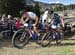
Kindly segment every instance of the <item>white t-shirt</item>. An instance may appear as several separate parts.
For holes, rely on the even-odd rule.
[[[48,17],[48,11],[45,11],[42,17],[42,23],[44,23],[44,19],[45,21]]]

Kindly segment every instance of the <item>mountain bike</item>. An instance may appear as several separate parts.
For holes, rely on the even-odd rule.
[[[62,39],[64,38],[62,38],[63,36],[63,32],[60,33],[57,29],[59,28],[55,25],[51,25],[51,29],[46,33],[44,34],[41,40],[41,45],[44,47],[48,46],[51,42],[52,40],[56,40],[56,43],[59,44],[60,44]]]
[[[39,29],[38,32],[40,35],[38,36],[39,35],[32,30],[33,26],[32,24],[26,24],[26,25],[22,27],[22,29],[17,30],[14,34],[12,38],[12,42],[13,46],[14,46],[18,48],[22,48],[28,44],[31,39],[36,41],[37,44],[40,44],[40,41],[42,37],[44,34],[45,32],[46,34],[45,30],[43,30]],[[33,34],[33,32],[34,32],[34,33]]]

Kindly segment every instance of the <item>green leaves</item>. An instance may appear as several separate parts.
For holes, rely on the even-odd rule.
[[[19,14],[19,12],[22,8],[23,10],[24,4],[21,2],[24,0],[13,0],[15,1],[11,0],[0,0],[0,13],[3,14],[3,13],[10,14],[13,16],[18,16]]]

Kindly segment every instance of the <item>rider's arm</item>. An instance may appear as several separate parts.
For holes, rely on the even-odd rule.
[[[54,20],[52,18],[51,20],[51,24],[53,24]]]
[[[25,22],[24,21],[23,17],[24,18],[22,15],[21,19],[21,23]]]
[[[27,19],[23,22],[26,23],[29,19],[30,18],[25,18]]]
[[[62,17],[61,18],[62,25],[64,28],[64,21]]]
[[[36,18],[35,25],[37,25],[39,17],[38,19],[38,17],[34,17]]]
[[[22,16],[21,21],[23,24],[27,22],[29,19],[30,18],[26,18],[24,22],[24,19],[22,19],[26,17]]]

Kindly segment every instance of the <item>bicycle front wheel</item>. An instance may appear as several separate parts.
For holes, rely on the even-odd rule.
[[[26,44],[27,46],[27,44],[29,41],[29,36],[30,36],[28,31],[23,29],[19,29],[21,30],[16,31],[13,36],[12,38],[12,42],[13,46],[17,47],[18,48],[23,48]]]
[[[51,41],[51,34],[49,33],[45,33],[42,38],[41,43],[42,46],[45,47],[49,45]]]

